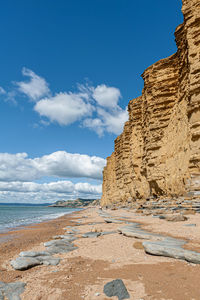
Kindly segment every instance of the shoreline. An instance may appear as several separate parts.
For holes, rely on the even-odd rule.
[[[29,223],[23,224],[18,225],[13,227],[5,227],[4,229],[0,229],[0,244],[1,242],[1,236],[2,234],[6,234],[13,231],[23,230],[24,229],[28,226],[31,226],[47,222],[54,220],[55,220],[64,216],[72,214],[80,211],[85,209],[83,208],[70,208],[71,211],[68,211],[64,212],[58,216],[50,217],[52,216],[59,213],[51,214],[50,215],[49,213],[49,218],[45,219],[44,219],[40,221],[37,220],[36,222],[33,221]],[[40,216],[42,217],[46,216],[47,218],[48,214],[43,215],[45,216]]]
[[[73,218],[80,213],[81,209],[80,211],[73,211],[73,212],[57,218],[37,223],[26,225],[20,228],[14,228],[4,233],[0,233],[0,266],[3,264],[4,260],[10,260],[14,257],[21,251],[28,251],[32,248],[45,241],[51,239],[53,235],[59,234],[63,234],[63,227],[69,225],[73,222]],[[11,275],[7,276],[3,271],[3,276],[1,272],[5,269],[0,267],[0,281],[8,282],[16,277]],[[17,271],[13,271],[12,273]]]
[[[142,228],[147,231],[191,240],[190,248],[194,250],[196,244],[200,243],[199,239],[200,233],[200,225],[199,214],[190,216],[188,221],[175,223],[171,223],[164,220],[156,219],[151,216],[140,216],[132,210],[121,209],[113,211],[108,209],[103,211],[90,207],[83,210],[52,220],[28,226],[23,230],[9,232],[14,238],[10,241],[0,244],[0,281],[7,282],[26,282],[25,292],[21,294],[21,300],[31,299],[36,300],[94,300],[117,299],[115,298],[107,298],[102,289],[106,283],[117,278],[122,279],[130,295],[130,299],[156,300],[167,299],[181,300],[198,299],[199,292],[200,266],[176,259],[160,256],[153,256],[145,253],[142,243],[144,240],[123,235],[118,232],[119,227],[127,226],[126,221],[140,223]],[[10,260],[16,258],[21,251],[45,251],[44,243],[52,239],[56,235],[67,233],[64,229],[68,225],[77,230],[74,234],[77,239],[73,242],[77,249],[71,252],[53,255],[61,260],[58,266],[46,266],[40,265],[24,271],[15,271],[10,265]],[[108,214],[114,219],[123,220],[122,222],[106,223],[102,214]],[[99,233],[107,233],[98,237],[83,238],[83,234],[88,232]],[[184,226],[191,223],[196,223],[196,227],[190,227]]]

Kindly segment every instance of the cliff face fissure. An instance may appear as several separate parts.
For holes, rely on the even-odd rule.
[[[111,156],[107,158],[107,164],[103,173],[103,188],[102,205],[120,202],[132,201],[142,198],[150,197],[191,195],[192,197],[200,195],[200,0],[183,0],[183,7],[184,23],[176,29],[175,36],[178,49],[177,53],[152,65],[143,73],[144,87],[141,97],[131,100],[128,106],[129,120],[125,124],[123,133],[115,140],[115,149]]]

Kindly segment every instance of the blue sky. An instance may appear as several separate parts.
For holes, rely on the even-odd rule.
[[[1,3],[0,16],[0,34],[1,38],[0,61],[1,68],[0,77],[0,122],[1,132],[0,165],[0,202],[40,202],[79,197],[100,197],[101,189],[101,173],[107,156],[112,153],[116,136],[121,132],[127,116],[126,108],[129,101],[141,94],[143,82],[140,76],[149,65],[175,52],[174,30],[183,20],[180,0],[151,1],[117,0],[51,0],[47,1],[35,0],[8,0]]]

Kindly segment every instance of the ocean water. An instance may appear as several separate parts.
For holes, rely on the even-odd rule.
[[[59,208],[54,207],[36,206],[23,206],[11,205],[13,206],[7,205],[0,205],[0,233],[5,232],[13,228],[30,224],[39,223],[43,221],[45,221],[57,218],[67,214],[68,214],[81,209]]]

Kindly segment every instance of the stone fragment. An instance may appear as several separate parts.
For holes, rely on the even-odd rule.
[[[130,296],[122,280],[121,279],[117,279],[107,283],[104,287],[104,292],[107,297],[114,297],[114,296],[118,297],[118,300],[129,299],[130,297]]]

